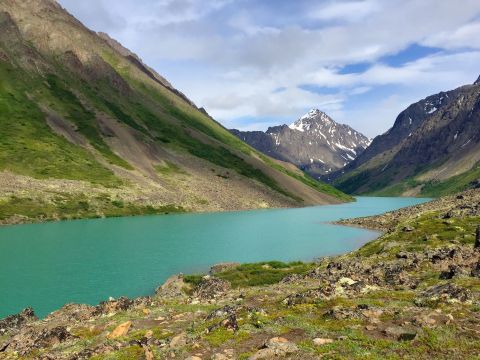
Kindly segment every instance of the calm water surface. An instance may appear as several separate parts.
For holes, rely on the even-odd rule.
[[[213,264],[226,261],[253,262],[268,260],[310,260],[316,257],[344,253],[357,248],[378,236],[377,232],[354,228],[335,226],[324,222],[345,218],[372,215],[423,202],[428,199],[408,198],[386,198],[360,197],[356,203],[295,209],[263,210],[238,212],[157,216],[86,220],[15,226],[0,228],[0,318],[19,311],[31,305],[40,317],[70,302],[94,304],[111,296],[116,297],[124,295],[131,297],[151,294],[155,288],[171,275],[179,272],[188,273],[205,271]]]

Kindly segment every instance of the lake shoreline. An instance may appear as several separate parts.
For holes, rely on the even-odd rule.
[[[119,297],[101,302],[97,306],[68,304],[51,313],[40,321],[29,309],[0,322],[0,354],[40,355],[52,359],[126,358],[130,359],[145,358],[150,359],[175,357],[182,359],[261,359],[294,356],[301,359],[312,360],[323,354],[341,355],[346,358],[365,358],[365,348],[372,358],[388,358],[398,356],[409,358],[453,358],[460,353],[469,359],[478,353],[480,322],[477,309],[480,302],[480,247],[474,248],[475,232],[480,216],[480,191],[465,194],[462,198],[452,197],[365,218],[361,222],[388,225],[389,231],[358,249],[339,256],[329,256],[313,264],[269,262],[250,264],[229,264],[219,267],[206,276],[174,275],[158,287],[153,295],[133,298]]]
[[[8,219],[0,220],[0,228],[25,225],[52,223],[83,220],[109,219],[154,216],[191,214],[205,214],[228,213],[232,213],[248,211],[278,210],[287,209],[297,209],[321,206],[332,206],[346,204],[355,202],[357,198],[366,197],[370,196],[356,196],[353,201],[343,203],[333,204],[303,205],[283,207],[256,207],[240,209],[208,210],[198,210],[192,211],[187,209],[183,209],[178,211],[172,211],[166,212],[160,209],[158,213],[151,213],[124,215],[112,215],[102,216],[98,215],[64,218],[57,216],[51,218],[35,219],[29,218],[19,215],[17,215]],[[356,224],[352,224],[348,226],[371,230],[380,230],[373,227],[364,226]],[[327,223],[335,225],[343,225],[342,221],[348,221],[348,219],[341,219]],[[425,199],[421,197],[411,197],[403,196],[400,198],[409,199]],[[381,198],[392,198],[389,196],[378,196]]]
[[[300,262],[307,264],[313,264],[326,257],[335,257],[344,255],[357,250],[361,247],[377,239],[382,236],[384,232],[380,230],[347,224],[340,223],[337,221],[328,221],[323,224],[349,228],[357,228],[369,231],[368,240],[364,242],[362,240],[365,235],[356,239],[361,242],[352,249],[345,252],[338,252],[326,255],[318,254],[308,259],[294,258],[289,261]],[[221,261],[207,265],[193,272],[186,272],[189,273],[200,273],[204,271],[206,272],[210,269],[223,262],[223,259]],[[250,213],[255,212],[260,212],[274,210],[285,210],[280,208],[278,209],[257,209],[246,211]],[[183,213],[179,214],[170,214],[173,215],[202,215],[215,214],[213,213]],[[251,264],[261,263],[267,261],[275,261],[275,259],[265,260],[250,262],[242,262],[242,265],[246,263]],[[214,212],[217,214],[221,214],[239,212],[245,212],[243,211],[231,211],[229,212]],[[132,300],[145,297],[142,295],[132,296]],[[149,216],[141,216],[141,218],[157,217],[157,215],[151,215]],[[63,220],[61,222],[67,223],[73,220]],[[91,220],[89,219],[77,219],[74,221]],[[105,301],[106,297],[102,300],[99,300],[98,303]],[[177,276],[171,273],[170,277]],[[307,209],[310,207],[304,207],[303,209]],[[43,316],[47,316],[50,314],[48,313]],[[87,303],[78,303],[81,304],[89,304]],[[329,205],[333,207],[337,205]],[[311,207],[315,209],[319,207]],[[159,286],[158,284],[153,287]],[[152,294],[148,292],[147,294]]]
[[[208,270],[212,265],[223,262],[255,263],[270,260],[311,262],[320,257],[339,255],[359,248],[367,242],[378,238],[381,234],[373,230],[360,231],[351,227],[339,227],[330,221],[348,215],[373,214],[419,202],[419,199],[373,198],[359,198],[357,202],[337,205],[283,209],[267,209],[233,212],[171,214],[167,216],[147,216],[67,221],[6,227],[0,228],[0,262],[3,270],[0,279],[10,297],[0,300],[3,315],[15,312],[20,307],[33,306],[42,317],[67,302],[95,304],[106,298],[124,295],[132,297],[151,293],[152,289],[173,274],[181,273],[197,273]],[[14,271],[21,264],[30,271],[24,272]],[[121,278],[120,282],[112,280],[116,277]]]
[[[338,205],[336,204],[320,204],[316,205],[304,205],[280,207],[256,207],[237,209],[209,210],[190,210],[182,208],[181,210],[166,212],[160,208],[157,213],[130,214],[116,215],[95,215],[78,217],[64,218],[57,216],[49,218],[37,219],[28,218],[23,216],[17,215],[8,219],[0,220],[0,228],[4,227],[34,224],[53,223],[67,221],[90,220],[101,219],[126,218],[152,216],[177,215],[188,214],[205,214],[226,213],[230,213],[248,211],[253,211],[290,209],[305,208],[319,206],[325,206]]]

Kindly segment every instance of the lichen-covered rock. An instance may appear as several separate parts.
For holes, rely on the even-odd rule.
[[[93,348],[88,348],[84,349],[77,353],[69,357],[68,360],[86,360],[90,359],[95,356],[107,354],[118,350],[122,347],[121,343],[116,342],[109,344],[101,344]]]
[[[387,266],[384,273],[384,278],[385,284],[392,286],[404,286],[414,289],[419,283],[413,279],[404,269],[404,267],[399,264],[395,264]]]
[[[281,283],[285,283],[285,284],[297,282],[303,278],[303,276],[298,274],[297,274],[293,273],[295,274],[290,274],[284,277],[281,281]]]
[[[215,353],[212,357],[211,359],[214,360],[229,360],[229,357],[223,354],[219,353]]]
[[[97,315],[98,311],[97,307],[92,306],[83,304],[66,304],[60,309],[49,314],[45,319],[47,321],[81,321],[88,320]]]
[[[155,293],[158,297],[165,298],[186,297],[184,290],[188,285],[185,283],[183,274],[177,274],[179,275],[174,275],[167,279],[164,284],[163,284],[156,289]]]
[[[184,346],[187,344],[187,334],[185,333],[180,333],[172,338],[169,345],[172,349]]]
[[[296,344],[282,337],[275,337],[270,339],[264,344],[263,348],[258,351],[252,356],[248,360],[270,359],[274,357],[283,357],[289,354],[295,353],[299,350]]]
[[[298,349],[297,345],[292,342],[288,341],[286,338],[280,337],[276,337],[269,339],[265,344],[266,347],[275,351],[275,353],[279,355],[284,354],[289,354],[298,351]]]
[[[204,300],[214,299],[223,295],[231,288],[231,284],[228,281],[208,275],[203,277],[199,284],[195,287],[194,292],[194,296]]]
[[[322,346],[328,344],[330,344],[334,342],[334,340],[329,338],[314,338],[312,341],[315,346]]]
[[[230,330],[234,332],[238,331],[239,327],[237,317],[236,309],[228,305],[220,309],[215,310],[206,317],[206,321],[208,321],[217,318],[224,318],[219,322],[207,328],[207,332],[211,332],[220,327]]]
[[[132,325],[132,323],[130,320],[119,325],[110,333],[109,333],[107,337],[110,339],[115,339],[126,335]]]
[[[360,318],[360,313],[354,310],[355,309],[346,308],[338,306],[335,306],[325,312],[323,316],[326,318],[331,318],[337,320],[351,319]]]
[[[475,264],[474,265],[472,269],[471,274],[472,277],[476,277],[480,278],[480,261]]]
[[[384,334],[397,340],[404,341],[408,341],[412,340],[416,338],[418,332],[416,328],[411,327],[399,326],[389,326],[391,327],[388,327],[384,330]]]
[[[468,276],[469,274],[469,268],[460,265],[460,266],[453,264],[448,265],[448,270],[444,271],[443,270],[439,276],[440,279],[445,280],[453,279],[455,277],[464,276]]]
[[[472,297],[470,290],[464,288],[450,283],[445,284],[436,285],[429,288],[420,294],[420,296],[415,299],[415,303],[419,306],[425,306],[433,302],[466,302],[470,301]]]
[[[3,335],[7,333],[15,330],[19,330],[22,326],[31,322],[38,320],[32,308],[26,308],[18,314],[12,315],[0,320],[0,335]]]
[[[290,306],[296,305],[304,303],[312,303],[320,299],[324,300],[329,299],[335,295],[335,286],[328,284],[324,284],[319,288],[315,289],[311,289],[301,292],[292,294],[288,296],[283,300],[283,304]]]
[[[24,327],[17,335],[16,334],[6,346],[3,351],[8,352],[17,352],[21,355],[25,355],[36,349],[48,348],[75,338],[75,336],[71,334],[65,326],[58,326],[54,327],[39,328],[31,327]]]
[[[237,312],[235,307],[229,305],[225,305],[224,307],[214,310],[207,315],[205,319],[207,321],[217,318],[224,317],[226,317]]]
[[[120,311],[124,311],[130,309],[134,305],[134,301],[126,297],[121,297],[117,299],[109,299],[111,300],[101,302],[100,304],[96,306],[96,314],[103,315],[114,313]]]

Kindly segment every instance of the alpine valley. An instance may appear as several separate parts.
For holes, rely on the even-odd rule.
[[[15,223],[43,220],[189,211],[233,210],[272,207],[293,207],[311,204],[327,204],[349,201],[350,197],[328,185],[313,180],[290,164],[276,161],[257,152],[231,134],[151,68],[144,64],[141,59],[105,34],[90,31],[53,0],[1,0],[0,8],[0,222]]]
[[[112,21],[123,32],[115,33],[124,43],[137,44],[138,34],[151,50],[159,52],[156,66],[173,80],[178,67],[193,96],[206,107],[221,120],[241,124],[303,108],[305,103],[337,104],[345,114],[364,114],[353,110],[359,104],[369,120],[381,115],[390,91],[400,98],[411,90],[425,93],[426,78],[457,86],[477,71],[480,48],[475,32],[480,24],[480,3],[476,0],[442,1],[333,1],[121,0],[0,0],[0,226],[0,272],[0,360],[221,360],[480,359],[480,81],[419,100],[400,113],[390,130],[372,140],[315,108],[289,125],[270,127],[266,132],[228,130],[135,54],[105,33],[92,31],[63,8],[62,4],[89,24]],[[179,49],[188,57],[170,54]],[[147,54],[143,43],[136,52]]]

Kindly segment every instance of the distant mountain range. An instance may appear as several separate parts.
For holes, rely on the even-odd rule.
[[[399,114],[392,128],[382,135],[376,137],[368,148],[344,168],[324,178],[334,180],[334,184],[344,191],[355,194],[370,193],[381,195],[413,195],[436,196],[480,186],[480,76],[474,84],[463,86],[453,90],[430,96],[411,105]]]
[[[0,187],[0,222],[20,222],[56,218],[108,216],[179,211],[240,209],[334,203],[352,199],[330,186],[312,181],[294,167],[264,156],[236,138],[138,57],[106,34],[94,32],[88,29],[53,0],[1,0],[0,5]]]
[[[267,132],[257,131],[240,131],[235,129],[229,130],[236,136],[261,152],[277,159],[290,162],[311,175],[317,178],[335,171],[343,167],[352,161],[367,148],[370,143],[370,139],[346,125],[337,123],[325,113],[317,109],[313,109],[290,125],[283,125],[268,128]]]

